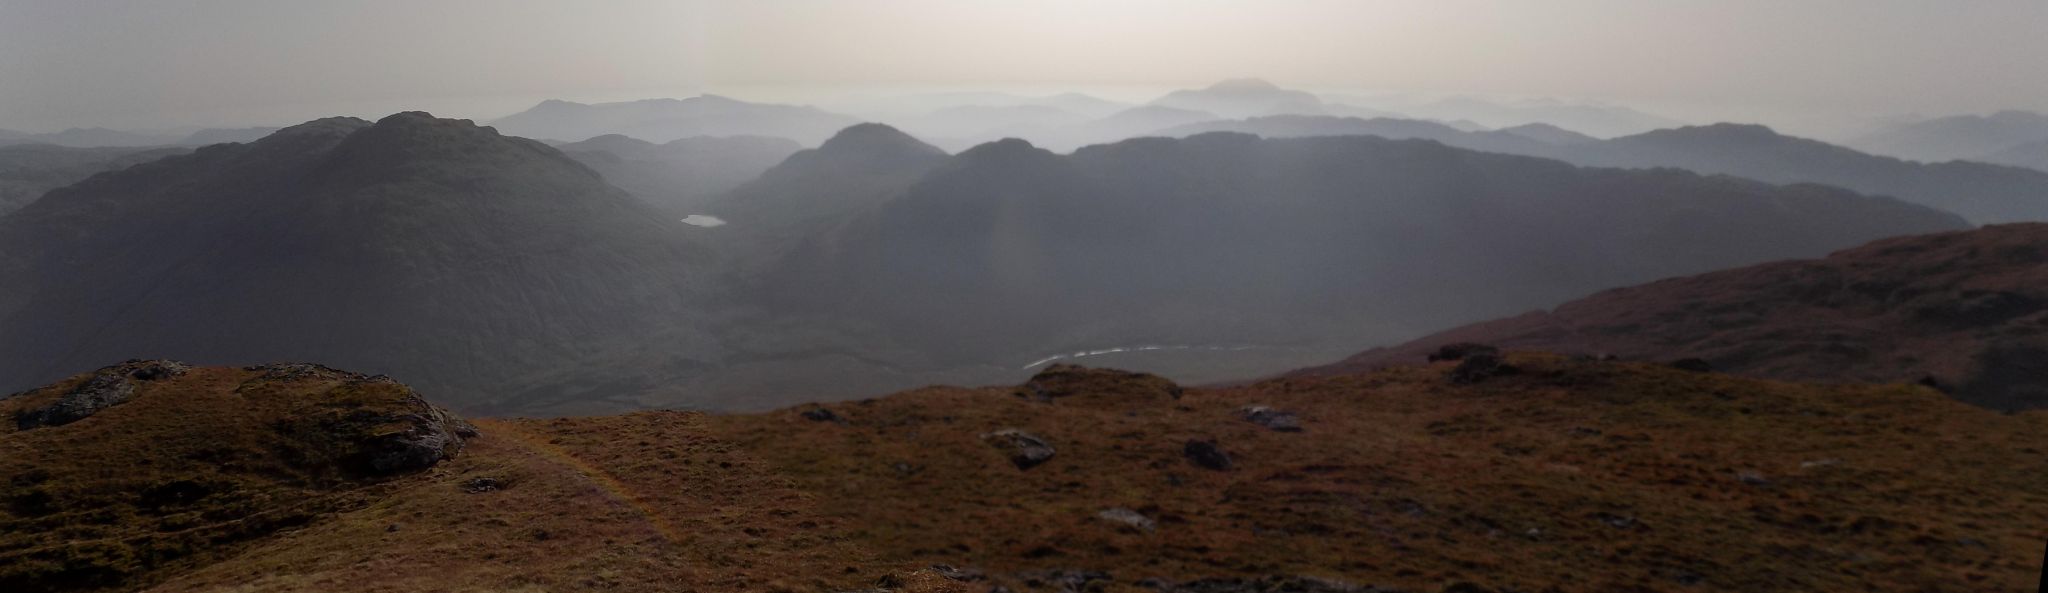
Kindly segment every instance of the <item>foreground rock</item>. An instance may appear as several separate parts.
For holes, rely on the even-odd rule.
[[[240,368],[196,368],[172,361],[132,361],[81,375],[0,401],[0,412],[17,420],[0,438],[0,502],[0,570],[0,590],[28,592],[131,587],[161,571],[222,556],[273,532],[314,522],[336,510],[363,503],[359,488],[430,468],[457,455],[477,430],[394,380],[302,363]]]

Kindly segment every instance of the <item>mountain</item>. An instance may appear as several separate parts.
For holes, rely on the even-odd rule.
[[[1322,115],[1327,113],[1322,100],[1315,95],[1304,91],[1283,89],[1267,81],[1255,79],[1232,79],[1222,81],[1205,88],[1175,91],[1153,101],[1152,105],[1213,113],[1229,118],[1243,118],[1290,114]]]
[[[1867,193],[1888,195],[1954,212],[1976,223],[2048,221],[2048,172],[1968,162],[1925,164],[1866,154],[1822,142],[1781,135],[1764,126],[1719,124],[1656,131],[1595,144],[1571,146],[1550,155],[1588,166],[1635,167],[1676,166],[1704,173],[1733,175],[1774,183],[1822,183]]]
[[[1470,375],[1455,362],[1328,378],[1291,378],[1226,389],[1187,388],[1147,375],[1059,365],[1013,387],[923,389],[857,402],[725,415],[665,411],[599,417],[460,420],[391,380],[302,364],[220,369],[141,360],[74,377],[0,403],[8,420],[87,394],[125,394],[69,424],[0,428],[0,585],[11,591],[625,591],[1091,591],[1364,593],[1790,591],[2023,590],[2038,579],[2039,525],[2048,522],[2048,456],[2038,444],[2048,413],[2003,414],[1959,404],[1919,385],[1795,385],[1643,364],[1509,354],[1515,374]]]
[[[838,130],[858,122],[852,118],[810,107],[752,103],[713,95],[705,95],[683,99],[653,99],[625,102],[587,104],[556,100],[545,101],[525,111],[493,121],[492,125],[507,135],[574,141],[612,133],[662,143],[691,136],[761,136],[787,138],[808,146],[820,142]]]
[[[1357,136],[1281,139],[1218,132],[1181,139],[1151,138],[1087,147],[1064,157],[1012,139],[958,153],[876,207],[792,255],[754,301],[771,304],[782,315],[851,320],[883,330],[907,347],[951,365],[1022,365],[1053,354],[1100,349],[1258,349],[1283,360],[1308,360],[1331,345],[1397,337],[1564,300],[1595,289],[1790,257],[1811,257],[1880,237],[1963,228],[1963,220],[1931,209],[1812,185],[1776,186],[1669,170],[1638,171],[1583,169],[1555,161],[1459,150],[1436,143]],[[1166,369],[1192,381],[1215,368],[1178,363]]]
[[[1995,225],[1977,230],[1888,239],[1813,260],[1778,262],[1605,291],[1552,309],[1456,328],[1396,346],[1367,351],[1330,366],[1301,371],[1302,375],[1343,374],[1419,360],[1442,345],[1466,341],[1508,348],[1613,355],[1635,360],[1702,359],[1717,369],[1756,376],[1803,381],[1894,382],[1927,381],[1969,403],[2003,409],[2048,407],[2048,299],[2048,224]]]
[[[70,147],[150,147],[178,144],[179,137],[175,136],[114,130],[102,128],[71,128],[59,132],[34,134],[17,132],[0,133],[0,145],[35,144],[46,144]]]
[[[917,116],[893,118],[886,121],[908,133],[943,144],[968,146],[1008,136],[1029,135],[1039,130],[1076,125],[1094,119],[1082,114],[1044,105],[1022,105],[1002,106],[966,105],[943,108]]]
[[[731,224],[721,232],[723,248],[734,258],[734,265],[745,273],[778,262],[799,245],[835,231],[836,227],[894,198],[949,157],[946,152],[887,125],[870,123],[848,127],[816,148],[795,153],[758,177],[709,203],[705,211]]]
[[[1997,152],[1971,159],[1990,163],[2029,168],[2038,171],[2048,172],[2048,140],[2019,145]]]
[[[700,213],[708,200],[750,181],[803,147],[788,139],[753,136],[725,137],[692,137],[656,144],[620,135],[605,135],[579,142],[556,145],[557,150],[598,172],[610,183],[677,216]]]
[[[210,128],[198,130],[184,137],[177,144],[187,146],[202,146],[229,142],[240,143],[253,142],[275,132],[279,128],[269,127],[248,127],[246,128]]]
[[[372,123],[351,118],[323,119],[284,129],[254,143],[216,145],[100,176],[58,190],[1,220],[0,224],[0,391],[34,385],[93,362],[145,356],[242,365],[282,359],[318,360],[394,375],[468,410],[563,401],[589,406],[644,390],[643,377],[711,359],[717,352],[690,324],[710,253],[689,239],[692,228],[605,183],[598,174],[539,142],[506,136],[468,122],[405,112]]]
[[[1988,116],[1970,115],[1946,117],[1891,125],[1850,142],[1851,146],[1874,153],[1921,161],[1934,162],[1976,158],[2024,144],[2048,141],[2048,115],[2021,111],[2003,111]]]
[[[0,146],[0,216],[18,210],[53,189],[74,183],[101,172],[121,169],[160,158],[187,152],[184,148],[144,148],[122,147],[79,148],[42,144]]]
[[[1553,125],[1542,123],[1533,123],[1504,128],[1497,131],[1540,141],[1549,144],[1560,146],[1571,146],[1599,142],[1599,138],[1576,132]]]

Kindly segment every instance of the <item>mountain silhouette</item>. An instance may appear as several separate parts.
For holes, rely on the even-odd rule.
[[[376,122],[334,117],[286,128],[254,143],[217,145],[94,178],[56,191],[0,222],[0,363],[0,391],[36,384],[103,361],[157,355],[218,364],[250,364],[283,359],[319,360],[401,377],[473,410],[516,400],[595,400],[632,391],[632,375],[598,370],[626,359],[620,352],[656,347],[672,360],[711,357],[712,351],[687,324],[709,254],[686,237],[688,227],[604,182],[597,173],[539,142],[500,135],[492,129],[415,112],[392,115]],[[602,376],[602,381],[578,384],[577,376]]]

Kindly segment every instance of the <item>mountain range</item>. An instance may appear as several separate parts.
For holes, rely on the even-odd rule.
[[[489,122],[505,134],[546,140],[579,141],[603,135],[619,134],[660,144],[692,136],[760,136],[786,138],[805,145],[814,145],[845,127],[859,122],[853,118],[809,107],[754,103],[713,95],[704,95],[682,99],[653,99],[624,102],[587,104],[557,100],[547,100],[527,110]]]
[[[1850,145],[1874,153],[1927,162],[1940,162],[1954,160],[1979,160],[2023,144],[2048,142],[2048,115],[2022,111],[2003,111],[1989,115],[1963,115],[1908,122],[1889,126],[1850,141]]]
[[[1442,124],[1409,120],[1340,118],[1308,116],[1280,116],[1204,123],[1162,130],[1162,134],[1175,136],[1214,131],[1246,132],[1269,137],[1290,137],[1364,134],[1395,138],[1422,138],[1468,149],[1552,158],[1592,167],[1680,168],[1708,174],[1724,174],[1774,183],[1822,183],[1873,194],[1891,196],[1957,213],[1976,223],[2048,220],[2048,172],[1973,162],[1926,164],[1867,154],[1817,141],[1783,135],[1760,125],[1723,124],[1666,129],[1601,141],[1558,141],[1554,132],[1548,140],[1508,131],[1465,132]]]
[[[1670,170],[1581,169],[1557,161],[1466,151],[1434,143],[1355,136],[1271,140],[1240,134],[1205,134],[1183,139],[1148,138],[1089,147],[1063,157],[1016,139],[986,144],[951,157],[872,209],[814,236],[768,271],[754,298],[788,315],[856,320],[951,365],[1022,363],[1058,353],[1148,345],[1296,349],[1295,364],[1312,359],[1316,347],[1413,335],[1467,319],[1517,312],[1601,288],[1770,260],[1814,256],[1881,237],[1964,228],[1961,219],[1923,207],[1812,185],[1779,186]],[[1182,362],[1154,368],[1195,381],[1206,365]],[[809,195],[829,195],[835,184],[815,184]]]

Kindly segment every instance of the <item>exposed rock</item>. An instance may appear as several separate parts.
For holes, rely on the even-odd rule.
[[[466,493],[477,494],[501,490],[505,485],[501,480],[491,477],[477,477],[464,482],[462,488]]]
[[[1471,384],[1480,382],[1493,377],[1514,374],[1519,370],[1505,363],[1504,359],[1497,353],[1489,352],[1467,353],[1460,363],[1450,372],[1449,377],[1454,384]]]
[[[1682,370],[1694,372],[1713,372],[1714,368],[1708,361],[1698,358],[1683,358],[1670,363],[1670,367]]]
[[[1078,396],[1084,396],[1112,401],[1141,401],[1147,399],[1179,399],[1183,392],[1182,388],[1170,380],[1155,375],[1111,369],[1100,369],[1068,364],[1054,364],[1041,371],[1016,391],[1016,395],[1046,402]]]
[[[1099,518],[1118,523],[1136,530],[1146,532],[1154,531],[1158,525],[1154,520],[1134,510],[1119,507],[1102,510],[1097,514]]]
[[[1752,486],[1768,486],[1773,483],[1761,473],[1753,470],[1737,471],[1737,479],[1744,484]]]
[[[23,430],[63,425],[81,420],[107,408],[127,402],[135,395],[139,381],[153,381],[171,378],[185,373],[190,367],[179,362],[164,360],[132,360],[122,364],[103,368],[47,406],[22,410],[16,417],[18,429]]]
[[[1045,462],[1054,456],[1056,452],[1055,448],[1038,436],[1015,429],[1005,429],[981,435],[983,440],[1008,453],[1011,462],[1020,469],[1028,470]]]
[[[842,418],[829,409],[822,407],[817,407],[812,409],[801,412],[801,416],[806,419],[816,422],[840,422]]]
[[[1399,590],[1368,586],[1360,586],[1338,581],[1309,576],[1298,576],[1270,575],[1256,578],[1208,578],[1176,584],[1164,583],[1155,583],[1155,588],[1165,593],[1399,593]]]
[[[1061,593],[1080,593],[1091,591],[1091,584],[1099,581],[1105,583],[1113,582],[1114,578],[1110,573],[1099,571],[1066,570],[1054,569],[1055,570],[1021,572],[1017,576],[1026,587],[1036,590],[1055,591]]]
[[[986,576],[982,571],[969,567],[962,567],[958,568],[944,564],[934,564],[928,568],[940,576],[952,580],[964,582],[975,582],[985,580]]]
[[[1489,345],[1469,342],[1461,342],[1442,346],[1427,356],[1428,362],[1451,361],[1462,360],[1475,355],[1492,355],[1497,356],[1501,353],[1498,348]]]
[[[1220,471],[1229,470],[1233,465],[1232,459],[1219,447],[1215,441],[1189,440],[1184,444],[1183,453],[1190,463],[1203,468]]]
[[[1246,420],[1279,432],[1302,432],[1299,417],[1294,413],[1275,409],[1261,405],[1253,405],[1240,408],[1239,413]]]

